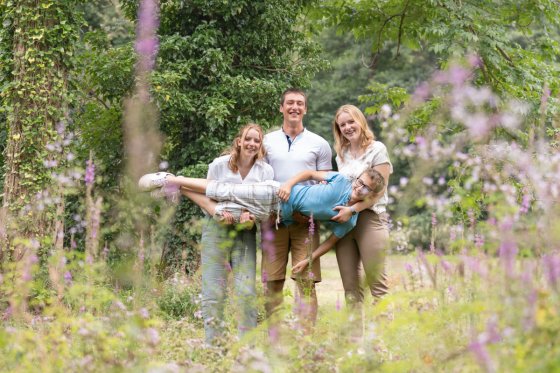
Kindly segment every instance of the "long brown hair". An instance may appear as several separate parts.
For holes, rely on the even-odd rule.
[[[264,138],[264,133],[262,129],[258,124],[253,123],[249,123],[242,127],[241,127],[233,141],[231,147],[224,152],[224,154],[228,154],[231,156],[228,163],[228,167],[232,172],[236,173],[239,171],[238,162],[241,152],[241,147],[242,145],[238,143],[243,141],[248,131],[252,129],[256,130],[259,133],[261,141],[261,146],[253,161],[254,162],[259,159],[263,159],[266,155],[263,142]]]
[[[361,130],[360,137],[360,147],[365,148],[371,144],[375,140],[375,136],[368,126],[366,118],[360,109],[353,105],[348,104],[340,107],[336,112],[332,125],[332,129],[335,142],[334,147],[337,154],[344,161],[344,153],[351,143],[343,136],[337,123],[338,116],[343,112],[348,113],[360,126]]]

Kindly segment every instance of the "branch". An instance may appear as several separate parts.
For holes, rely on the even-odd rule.
[[[373,56],[370,63],[368,64],[365,63],[364,59],[364,55],[362,52],[362,58],[361,56],[362,62],[362,63],[366,68],[371,69],[375,68],[376,65],[378,60],[379,54],[379,52],[376,52]]]
[[[397,50],[395,58],[399,56],[400,54],[400,49],[402,36],[404,20],[408,6],[409,6],[410,0],[407,0],[407,1],[401,14],[399,25],[399,30],[397,42]]]
[[[510,66],[514,67],[514,64],[512,60],[509,56],[503,49],[498,46],[496,46],[496,48],[501,55],[507,60]]]

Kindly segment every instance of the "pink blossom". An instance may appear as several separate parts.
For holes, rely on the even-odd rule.
[[[426,82],[422,82],[416,89],[413,94],[412,98],[413,102],[419,103],[424,101],[429,97],[430,93],[430,87],[428,83]]]
[[[153,70],[155,63],[155,58],[157,54],[159,44],[157,34],[156,34],[159,23],[158,16],[158,8],[155,0],[142,0],[139,7],[138,16],[137,39],[134,47],[139,55],[139,69],[143,72],[147,72]]]
[[[547,280],[550,286],[554,289],[558,289],[558,281],[560,278],[560,256],[556,254],[548,254],[543,257],[542,262],[544,268],[544,272]]]
[[[85,182],[87,186],[92,185],[95,179],[95,165],[92,160],[88,160],[86,163],[87,165],[85,175]]]
[[[311,214],[309,218],[309,226],[308,233],[309,231],[309,236],[313,236],[315,231],[315,226],[313,218],[313,214]]]
[[[518,249],[516,243],[510,238],[507,237],[502,240],[499,250],[499,256],[502,261],[506,271],[506,274],[510,277],[514,275],[514,271],[515,261],[517,255]]]
[[[64,274],[64,279],[67,285],[70,285],[72,282],[72,275],[70,271],[66,271]]]
[[[484,237],[482,234],[475,234],[474,237],[474,243],[477,248],[481,248],[483,247],[485,242]]]
[[[468,56],[467,59],[468,62],[471,67],[478,67],[482,66],[482,61],[480,57],[476,54],[473,53]]]

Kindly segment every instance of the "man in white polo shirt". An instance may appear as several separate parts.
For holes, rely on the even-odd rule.
[[[264,143],[267,154],[266,160],[272,167],[275,175],[274,179],[282,184],[301,171],[306,170],[328,171],[332,169],[332,154],[330,146],[326,140],[303,127],[303,119],[307,109],[306,95],[302,90],[290,88],[281,95],[280,111],[283,116],[282,128],[278,130],[267,134],[264,138]],[[302,222],[285,226],[280,224],[277,229],[271,223],[270,228],[273,234],[272,245],[263,245],[262,276],[263,280],[266,284],[266,309],[268,317],[283,302],[283,291],[289,252],[293,265],[308,257],[308,250],[315,250],[319,243],[319,237],[318,226],[310,231],[308,221],[302,217]],[[317,300],[315,290],[315,282],[321,281],[320,264],[318,259],[313,262],[311,274],[307,270],[297,277],[291,276],[297,283],[299,299],[303,302],[299,316],[310,323],[306,325],[314,324],[317,316]],[[272,235],[264,233],[263,240]]]

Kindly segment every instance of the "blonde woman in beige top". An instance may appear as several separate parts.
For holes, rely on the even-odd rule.
[[[349,207],[345,206],[337,207],[339,214],[333,219],[337,221],[345,221],[355,214],[359,214],[356,227],[339,241],[336,246],[336,255],[345,292],[346,304],[351,305],[362,304],[364,296],[363,290],[365,286],[360,281],[360,266],[363,265],[366,276],[365,280],[375,300],[386,294],[388,290],[385,268],[385,257],[389,242],[388,216],[386,212],[386,207],[388,200],[386,188],[384,192],[377,200],[364,201]],[[384,177],[387,186],[389,177],[393,170],[385,145],[375,139],[373,132],[369,129],[366,118],[358,107],[351,105],[343,105],[337,111],[335,115],[332,128],[335,141],[336,160],[339,172],[351,178],[356,178],[371,165]]]

